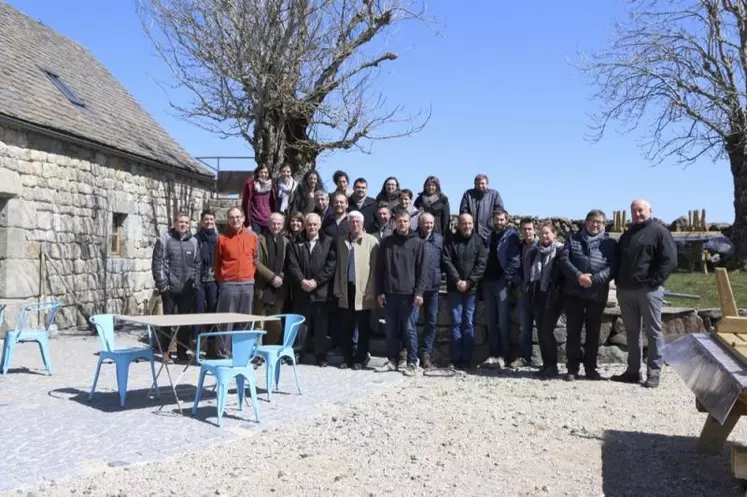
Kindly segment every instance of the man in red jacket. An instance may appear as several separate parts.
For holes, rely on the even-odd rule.
[[[218,238],[214,271],[216,280],[219,285],[219,297],[217,309],[218,313],[233,312],[251,315],[253,308],[254,286],[256,267],[258,260],[258,235],[244,227],[244,215],[239,207],[232,207],[227,212],[228,227],[225,233]],[[225,343],[222,351],[225,352]]]

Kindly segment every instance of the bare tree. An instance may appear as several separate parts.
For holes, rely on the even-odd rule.
[[[614,38],[610,47],[603,51],[586,55],[581,67],[599,90],[595,95],[600,102],[601,110],[595,117],[595,139],[601,139],[611,121],[622,122],[625,131],[631,131],[647,125],[645,146],[647,157],[659,162],[672,157],[686,165],[705,155],[713,160],[728,159],[733,177],[735,218],[730,238],[737,246],[738,260],[744,263],[747,259],[747,81],[747,5],[744,0],[627,0],[629,7],[626,22],[615,23]]]
[[[420,131],[428,119],[429,113],[405,114],[401,105],[387,107],[385,97],[373,90],[372,84],[382,64],[397,59],[397,54],[386,49],[387,35],[403,22],[413,20],[424,21],[424,4],[416,4],[418,0],[137,0],[144,27],[162,59],[167,63],[179,87],[187,89],[193,98],[188,104],[171,103],[182,114],[208,129],[224,136],[240,136],[252,146],[258,165],[267,165],[274,174],[282,164],[290,164],[296,174],[315,167],[317,156],[327,151],[357,147],[366,152],[373,140],[404,136]]]

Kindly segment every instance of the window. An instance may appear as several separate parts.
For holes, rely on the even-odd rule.
[[[124,223],[126,219],[126,214],[116,213],[112,213],[112,228],[110,238],[110,255],[117,256],[121,256],[122,254]]]
[[[81,107],[85,107],[85,105],[81,98],[76,94],[60,76],[49,71],[43,70],[57,89],[73,104]]]

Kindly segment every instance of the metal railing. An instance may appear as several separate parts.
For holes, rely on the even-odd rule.
[[[233,192],[236,188],[234,184],[236,179],[230,176],[235,176],[240,173],[253,170],[256,166],[254,160],[254,156],[204,156],[195,158],[203,165],[215,172],[215,179],[213,193],[217,196],[223,193],[228,193],[222,191],[225,189],[231,190],[230,194],[234,195],[241,192]],[[238,167],[235,165],[237,160],[245,162]],[[230,166],[226,167],[226,162],[233,162],[234,167]]]

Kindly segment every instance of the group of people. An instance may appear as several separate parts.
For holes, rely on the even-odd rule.
[[[351,184],[345,171],[334,173],[335,191],[326,193],[316,171],[309,171],[298,184],[287,166],[273,179],[266,167],[258,167],[246,183],[241,206],[227,212],[227,227],[222,235],[216,233],[214,212],[203,211],[200,230],[193,237],[187,213],[178,214],[170,231],[157,240],[153,254],[153,276],[164,303],[164,312],[235,312],[271,315],[292,311],[306,317],[306,327],[297,347],[313,354],[316,364],[326,366],[330,340],[343,356],[342,368],[365,369],[372,330],[383,316],[386,325],[387,361],[377,371],[397,371],[414,376],[419,368],[431,369],[438,313],[438,298],[444,278],[452,320],[449,368],[462,369],[473,366],[476,300],[483,299],[490,353],[481,367],[537,367],[541,378],[558,377],[558,349],[553,331],[562,312],[567,316],[567,381],[576,380],[582,365],[585,379],[598,380],[597,361],[601,323],[611,280],[615,280],[628,343],[628,370],[610,379],[627,383],[641,382],[642,330],[648,337],[647,374],[644,386],[658,387],[661,367],[663,283],[676,266],[675,244],[667,228],[652,218],[652,208],[644,199],[631,202],[632,224],[617,242],[605,232],[606,217],[601,210],[589,211],[582,229],[560,244],[554,225],[548,221],[536,226],[531,218],[521,219],[519,229],[512,228],[500,194],[489,186],[488,176],[479,173],[460,201],[456,230],[452,231],[449,201],[435,176],[428,176],[417,198],[394,177],[387,178],[375,199],[368,196],[368,181],[360,177]],[[510,294],[518,292],[520,327],[520,358],[510,357]],[[279,323],[268,323],[264,343],[280,343],[283,334]],[[532,330],[537,327],[542,364],[535,364],[532,355]],[[188,335],[178,338],[177,359],[187,360]],[[421,310],[425,313],[421,342],[416,326]],[[228,353],[218,342],[207,354],[219,355]],[[584,327],[587,335],[582,348],[581,338]]]

